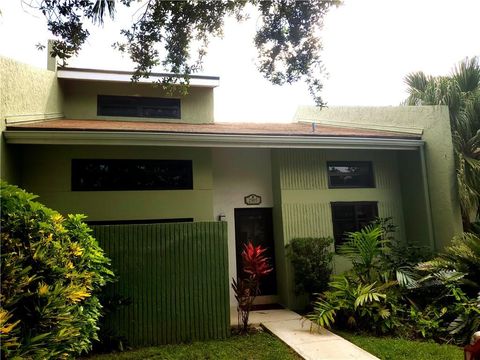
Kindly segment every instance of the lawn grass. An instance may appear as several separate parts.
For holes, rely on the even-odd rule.
[[[439,344],[432,342],[414,341],[410,340],[382,337],[375,337],[371,336],[354,334],[337,330],[336,333],[365,350],[383,360],[447,360],[463,360],[463,348],[453,345]]]
[[[169,345],[145,348],[118,353],[90,356],[87,360],[115,360],[154,359],[170,360],[183,359],[199,360],[204,359],[218,359],[233,360],[237,359],[250,360],[301,360],[299,356],[279,340],[268,333],[260,332],[255,334],[243,336],[233,336],[225,340],[221,340],[200,342],[195,342],[191,344]]]

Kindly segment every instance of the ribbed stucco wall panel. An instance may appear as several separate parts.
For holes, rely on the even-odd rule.
[[[404,226],[404,222],[403,215],[401,208],[397,204],[392,202],[380,201],[378,204],[378,214],[380,218],[385,218],[392,217],[392,224],[397,226],[396,230],[394,234],[395,239],[400,242],[405,242]]]
[[[302,190],[315,189],[327,189],[326,161],[325,156],[325,152],[321,151],[287,150],[281,150],[279,155],[280,183],[281,189],[289,190],[304,189]]]
[[[331,211],[330,204],[324,203],[319,203],[303,204],[284,204],[282,207],[282,211],[284,215],[284,237],[287,244],[292,239],[298,237],[324,237],[331,236],[333,232],[331,218]]]
[[[112,261],[112,265],[118,280],[106,290],[111,295],[117,295],[128,298],[131,304],[121,308],[107,317],[107,327],[114,330],[116,334],[125,336],[131,345],[143,346],[224,338],[228,336],[230,330],[229,301],[228,293],[229,289],[226,222],[206,222],[200,223],[113,225],[93,226],[95,236]]]
[[[375,162],[374,167],[375,184],[377,189],[391,189],[395,187],[394,181],[394,177],[397,174],[396,169],[396,163],[383,159]]]

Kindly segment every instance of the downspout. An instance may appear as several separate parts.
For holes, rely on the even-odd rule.
[[[432,251],[436,252],[436,246],[434,234],[434,230],[432,216],[431,203],[430,199],[428,178],[425,151],[425,145],[423,144],[419,147],[421,164],[423,185],[424,191],[425,196],[424,197],[427,216],[428,229],[429,239],[429,243]]]

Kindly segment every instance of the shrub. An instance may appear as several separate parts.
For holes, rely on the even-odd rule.
[[[393,332],[399,335],[411,337],[421,337],[443,342],[454,342],[458,344],[465,344],[473,332],[480,330],[480,300],[478,275],[480,271],[480,239],[475,234],[466,233],[453,239],[451,246],[432,260],[418,264],[418,260],[426,258],[425,252],[417,246],[409,255],[409,246],[400,246],[392,242],[384,223],[376,221],[376,224],[368,226],[357,232],[347,234],[347,240],[338,251],[352,261],[353,269],[333,279],[329,284],[329,289],[320,296],[314,304],[314,312],[306,317],[322,326],[329,327],[333,326],[354,328],[366,331],[384,332]]]
[[[269,259],[262,254],[267,250],[260,245],[255,247],[250,241],[246,244],[244,244],[244,249],[241,255],[242,257],[242,264],[243,274],[239,275],[237,279],[238,280],[232,279],[232,285],[238,305],[237,307],[238,315],[238,325],[239,331],[244,333],[248,332],[249,322],[249,315],[254,301],[256,297],[260,292],[260,279],[270,273],[273,269],[268,262]]]
[[[328,285],[329,289],[322,294],[314,303],[314,311],[306,317],[321,326],[331,327],[334,323],[341,327],[346,327],[374,331],[382,333],[391,332],[399,323],[397,315],[397,280],[390,280],[393,275],[392,269],[384,269],[384,254],[390,243],[381,225],[370,225],[356,232],[347,233],[347,239],[339,248],[339,253],[351,260],[354,268],[342,275],[334,277]]]
[[[113,274],[108,268],[109,262],[93,237],[82,215],[69,215],[65,218],[55,211],[33,200],[37,197],[14,186],[1,182],[1,262],[0,329],[2,358],[10,358],[19,357],[41,359],[59,359],[72,357],[90,349],[92,339],[96,339],[101,307],[96,293],[112,278]]]
[[[453,238],[451,245],[433,259],[429,261],[418,264],[416,268],[418,275],[413,287],[414,295],[411,302],[417,312],[423,316],[429,313],[431,306],[446,309],[445,314],[439,321],[439,331],[422,333],[423,337],[439,338],[445,341],[451,341],[465,344],[473,333],[480,330],[480,304],[477,297],[480,293],[480,283],[478,274],[480,273],[480,237],[472,233],[464,233]]]
[[[454,237],[450,245],[445,250],[436,257],[428,262],[424,262],[418,265],[418,270],[434,273],[443,270],[454,270],[465,275],[463,279],[463,287],[465,291],[472,296],[476,295],[480,290],[480,236],[473,233],[464,233]]]
[[[347,328],[366,330],[381,333],[385,333],[390,332],[399,325],[397,314],[397,307],[395,298],[391,299],[389,293],[391,287],[396,284],[393,282],[378,284],[375,282],[368,284],[364,284],[356,277],[342,275],[335,276],[329,284],[329,290],[326,292],[314,302],[314,312],[306,317],[321,326],[326,327],[332,327],[333,323],[342,328],[349,327]]]
[[[333,242],[332,238],[327,237],[325,238],[298,238],[292,239],[287,248],[290,259],[293,267],[295,279],[295,290],[297,294],[306,293],[311,297],[315,294],[321,293],[327,289],[330,276],[332,272],[332,263],[333,253],[332,248]]]

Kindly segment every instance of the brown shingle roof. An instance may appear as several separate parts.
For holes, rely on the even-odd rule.
[[[421,136],[410,134],[390,131],[350,128],[316,124],[314,132],[312,124],[306,123],[230,123],[198,124],[176,123],[131,121],[87,120],[58,119],[24,124],[13,124],[7,126],[7,130],[14,130],[87,131],[141,132],[170,133],[215,134],[241,135],[302,136],[337,137],[393,138],[398,139],[420,139]]]

